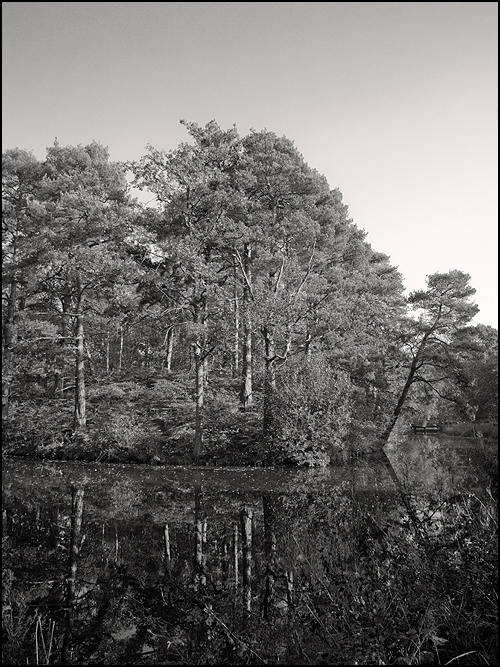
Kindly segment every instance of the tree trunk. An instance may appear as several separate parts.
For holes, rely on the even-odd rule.
[[[233,268],[233,286],[234,320],[234,339],[233,362],[232,374],[233,378],[237,378],[239,374],[239,349],[240,327],[240,313],[237,280],[237,270],[236,261],[234,261]]]
[[[261,329],[264,338],[265,354],[264,400],[263,411],[263,433],[264,437],[271,434],[272,430],[273,413],[272,402],[273,395],[276,390],[276,383],[275,360],[276,360],[274,342],[274,334],[271,328],[266,326]]]
[[[195,383],[195,435],[194,456],[199,456],[203,454],[204,450],[203,427],[204,392],[205,370],[205,362],[199,342],[192,346],[195,364],[195,372],[196,376]]]
[[[85,378],[85,361],[86,357],[84,341],[84,326],[82,309],[83,305],[83,293],[81,285],[81,279],[78,274],[76,280],[77,289],[76,326],[76,344],[75,349],[76,353],[75,376],[75,397],[74,420],[74,427],[75,433],[84,433],[86,430],[86,401]]]
[[[405,402],[410,388],[413,383],[413,379],[414,373],[409,375],[406,382],[404,386],[396,407],[390,420],[386,428],[379,441],[382,446],[387,443],[400,415],[403,406]]]
[[[110,369],[110,334],[111,333],[107,332],[106,341],[106,374],[109,375]]]
[[[172,363],[173,349],[174,335],[174,331],[173,327],[169,327],[166,333],[166,341],[165,339],[166,351],[165,361],[164,364],[167,372],[171,373]]]
[[[380,450],[387,443],[392,432],[396,424],[407,397],[411,386],[415,380],[415,376],[420,365],[420,353],[424,346],[427,338],[425,337],[413,359],[407,378],[392,416],[385,430],[377,443],[377,448]]]
[[[250,322],[246,320],[244,330],[242,364],[242,379],[240,397],[241,408],[245,411],[251,407],[253,403],[253,383],[252,360],[252,335]]]
[[[17,341],[16,305],[17,299],[17,283],[14,278],[11,283],[8,299],[6,318],[3,330],[4,345],[3,346],[3,358],[2,362],[3,366],[2,391],[2,429],[7,428],[9,415],[10,390],[13,374],[13,348]]]
[[[253,385],[252,358],[252,326],[250,314],[251,293],[250,288],[252,278],[251,271],[251,248],[249,244],[246,244],[244,250],[243,264],[246,277],[243,293],[244,317],[243,347],[242,364],[242,379],[240,393],[240,401],[242,410],[246,410],[252,406],[253,402]]]
[[[123,328],[124,327],[120,326],[120,335],[119,356],[119,360],[118,367],[120,374],[122,369],[123,353]]]
[[[376,444],[376,446],[382,454],[381,449],[387,442],[396,424],[409,392],[411,386],[415,381],[416,374],[423,364],[421,360],[429,339],[435,332],[442,316],[442,303],[437,315],[432,325],[426,331],[422,338],[414,355],[408,374],[407,378],[392,416],[384,432]]]

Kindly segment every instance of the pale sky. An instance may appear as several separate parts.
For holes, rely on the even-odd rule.
[[[470,274],[480,312],[473,322],[498,327],[498,128],[498,6],[496,2],[3,2],[2,150],[17,147],[31,150],[42,160],[56,137],[61,145],[87,144],[95,140],[108,147],[112,160],[136,160],[146,153],[146,144],[169,151],[189,138],[181,119],[204,125],[213,119],[225,130],[235,125],[241,136],[263,128],[291,139],[309,165],[325,175],[332,189],[338,187],[356,225],[365,230],[371,247],[388,255],[403,277],[407,290],[424,288],[426,275],[458,268]]]

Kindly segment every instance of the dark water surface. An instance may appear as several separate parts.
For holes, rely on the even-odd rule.
[[[264,492],[290,492],[302,486],[337,486],[345,482],[365,491],[385,489],[390,491],[394,485],[382,466],[359,459],[346,466],[316,469],[298,469],[290,467],[261,468],[235,467],[155,466],[131,464],[115,464],[57,461],[40,462],[21,459],[9,459],[3,467],[3,482],[8,485],[17,483],[30,488],[31,484],[41,489],[59,489],[70,483],[99,487],[104,484],[108,488],[116,484],[135,484],[139,487],[161,490],[186,491],[201,483],[206,490],[225,492],[255,493]],[[412,491],[435,490],[437,483],[451,486],[460,480],[468,485],[478,481],[475,465],[485,446],[478,439],[441,436],[413,435],[404,440],[392,443],[386,446],[385,450],[399,477],[410,485]],[[486,445],[487,450],[496,449],[496,442]]]
[[[427,548],[421,540],[446,534],[457,523],[457,498],[472,498],[479,508],[490,481],[483,460],[496,447],[472,439],[422,435],[389,445],[386,451],[401,484],[398,489],[384,465],[358,460],[343,467],[325,469],[177,467],[7,460],[3,467],[4,566],[6,581],[8,621],[6,664],[43,664],[44,659],[60,664],[171,664],[390,664],[383,662],[352,662],[377,652],[377,661],[408,654],[392,637],[369,635],[369,629],[383,612],[390,614],[399,634],[415,630],[416,619],[397,612],[396,569],[409,568],[410,575],[424,569],[417,561]],[[15,637],[25,628],[22,642]]]

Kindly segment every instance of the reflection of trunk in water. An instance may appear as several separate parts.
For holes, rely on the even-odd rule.
[[[236,522],[233,527],[233,539],[234,553],[233,551],[234,559],[234,583],[235,595],[237,595],[237,591],[239,584],[239,571],[238,566],[239,560],[238,556],[239,544],[239,540],[238,525]]]
[[[275,594],[275,582],[277,561],[276,554],[276,538],[274,524],[274,513],[273,500],[270,494],[263,494],[263,501],[264,523],[264,543],[266,563],[266,571],[264,595],[262,609],[263,618],[268,618],[271,606],[274,600]]]
[[[222,547],[220,570],[220,581],[217,583],[221,590],[230,587],[230,561],[231,539],[231,535],[225,532],[222,538]]]
[[[195,563],[193,577],[194,591],[205,597],[206,593],[207,575],[207,522],[206,511],[202,510],[201,501],[201,483],[198,479],[194,486],[195,498]],[[211,600],[207,598],[203,601],[196,598],[196,602],[202,612],[199,625],[192,628],[191,641],[193,647],[206,642],[209,645],[212,640],[212,631],[214,620]]]
[[[165,523],[164,528],[164,549],[165,563],[168,570],[171,566],[171,556],[170,541],[169,528],[168,523]]]
[[[290,546],[285,545],[287,530],[283,525],[286,520],[283,508],[283,498],[279,495],[265,492],[262,497],[263,503],[264,537],[265,577],[261,611],[264,618],[269,618],[272,610],[278,610],[282,613],[289,610],[292,604],[294,588],[294,581],[293,564],[287,561],[291,555]],[[293,526],[288,527],[292,530],[293,535]]]
[[[78,558],[82,541],[81,534],[83,511],[83,503],[84,489],[80,487],[71,486],[72,496],[71,527],[69,562],[69,574],[67,582],[66,605],[66,625],[61,654],[61,658],[62,664],[68,664],[69,652],[70,645],[73,632],[73,618],[75,599],[75,589]]]
[[[412,501],[411,495],[406,491],[393,466],[389,458],[385,452],[382,452],[382,455],[379,460],[386,468],[398,492],[402,502],[407,512],[414,530],[416,538],[420,540],[425,548],[425,542],[422,542],[423,539],[422,528]]]
[[[292,607],[294,596],[294,574],[293,569],[289,569],[286,573],[287,593],[287,599],[288,609],[291,609]]]
[[[206,586],[206,547],[207,525],[207,519],[205,514],[201,508],[201,484],[195,484],[195,562],[194,579],[195,589]]]
[[[38,531],[40,527],[40,506],[41,505],[37,504],[34,509],[33,520],[34,518],[34,527],[36,531]]]
[[[243,602],[244,608],[247,612],[251,612],[251,604],[252,594],[251,590],[252,584],[252,533],[253,513],[251,509],[244,505],[240,510],[240,518],[242,542],[242,555],[243,559],[242,566],[243,590]]]

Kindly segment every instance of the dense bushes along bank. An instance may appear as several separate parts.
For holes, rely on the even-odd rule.
[[[299,403],[293,393],[302,395],[301,384],[294,384],[284,396],[289,405],[280,407],[281,421],[275,425],[276,440],[272,443],[262,437],[261,392],[257,385],[253,410],[241,412],[234,385],[212,378],[207,395],[205,429],[206,433],[206,454],[200,458],[193,456],[195,412],[190,390],[190,379],[170,373],[159,377],[151,372],[129,373],[127,379],[89,384],[88,399],[92,412],[86,437],[75,438],[72,426],[73,399],[31,395],[17,403],[12,413],[12,423],[9,430],[3,433],[3,454],[40,459],[56,459],[159,464],[195,464],[256,466],[288,464],[301,465],[320,465],[335,464],[353,454],[358,455],[363,451],[362,442],[370,443],[370,433],[361,433],[360,425],[344,423],[344,431],[339,438],[336,421],[328,421],[328,412],[320,412],[319,396],[309,392],[311,415],[306,400]],[[498,438],[497,424],[462,424],[443,425],[442,434],[470,437],[481,432],[485,438]],[[411,434],[406,422],[401,423],[401,432]],[[299,419],[309,419],[307,432]],[[368,445],[364,453],[370,454]]]

